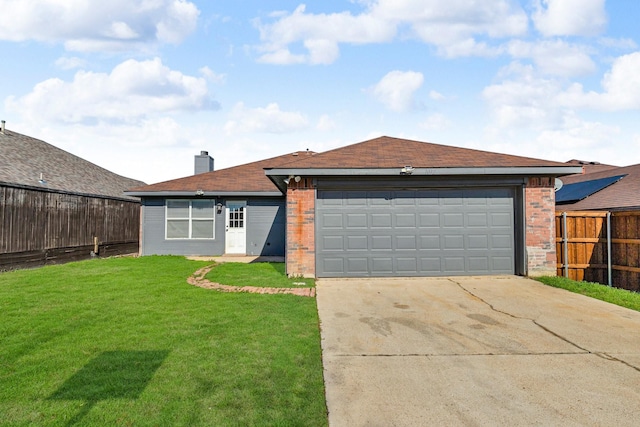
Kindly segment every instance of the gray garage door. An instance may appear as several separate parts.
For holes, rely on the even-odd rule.
[[[316,207],[316,268],[318,277],[442,276],[464,275],[514,274],[514,203],[513,190],[508,188],[459,189],[384,191],[319,191]]]

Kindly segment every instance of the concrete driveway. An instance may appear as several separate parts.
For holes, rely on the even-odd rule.
[[[324,369],[330,426],[414,426],[445,425],[636,426],[640,424],[640,313],[517,277],[457,277],[420,279],[322,279],[317,282],[317,301],[320,318]]]

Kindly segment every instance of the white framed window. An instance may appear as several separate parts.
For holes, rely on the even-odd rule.
[[[165,235],[166,239],[215,239],[215,200],[211,199],[196,199],[192,200],[186,199],[170,199],[166,201],[166,220]]]

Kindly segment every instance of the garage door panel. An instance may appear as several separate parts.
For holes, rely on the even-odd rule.
[[[476,250],[489,250],[489,235],[468,235],[467,237],[468,241],[467,248],[471,250],[475,249]]]
[[[368,259],[365,257],[353,257],[345,259],[347,267],[347,272],[351,274],[368,274]]]
[[[502,212],[498,213],[491,213],[491,227],[501,227],[510,228],[512,225],[513,218],[511,214],[507,212]]]
[[[455,257],[447,256],[443,256],[443,267],[444,271],[451,273],[465,273],[465,258],[461,256]]]
[[[379,273],[388,274],[393,272],[393,257],[375,257],[375,256],[371,258],[371,271],[374,273]]]
[[[414,251],[417,249],[416,238],[415,234],[410,236],[396,236],[396,250],[410,250]]]
[[[370,213],[371,223],[371,228],[392,228],[392,215],[389,213]]]
[[[440,214],[436,213],[419,213],[419,224],[420,228],[440,228]]]
[[[316,210],[317,273],[319,277],[362,276],[437,276],[475,274],[513,274],[515,269],[514,254],[514,190],[507,188],[492,189],[454,189],[340,191],[318,191]]]
[[[491,249],[513,250],[513,240],[511,235],[491,235]]]
[[[355,236],[349,235],[351,236],[346,236],[346,251],[366,251],[368,248],[368,240],[367,236]]]
[[[405,274],[410,273],[414,274],[418,272],[418,260],[414,257],[410,257],[406,258],[397,258],[396,268],[396,272]]]
[[[414,229],[416,226],[416,213],[400,213],[395,215],[396,223],[396,227],[401,228],[410,228]]]
[[[324,236],[322,239],[322,249],[326,251],[342,251],[346,249],[344,246],[344,240],[342,236]]]
[[[486,256],[468,256],[468,267],[467,269],[469,273],[482,274],[486,274],[489,270],[489,258]]]
[[[346,226],[347,230],[360,228],[365,229],[368,227],[367,221],[367,215],[364,213],[345,213],[346,219]]]
[[[339,214],[335,213],[320,213],[320,223],[321,227],[326,228],[334,228],[340,230],[343,228],[343,216],[340,212]]]
[[[419,249],[424,250],[441,250],[440,235],[421,235],[419,237],[420,245]]]
[[[442,270],[441,261],[441,257],[424,257],[420,259],[420,272],[430,273],[434,274],[435,273],[440,273]]]
[[[442,216],[443,221],[442,222],[442,227],[449,228],[447,227],[456,228],[460,228],[464,226],[464,215],[461,213],[443,213]]]
[[[489,222],[488,219],[488,214],[484,212],[479,213],[473,213],[467,214],[467,227],[475,227],[486,228]]]
[[[389,251],[393,249],[392,242],[392,235],[382,235],[378,236],[371,236],[371,250],[380,250]]]
[[[322,261],[322,269],[325,274],[344,274],[345,271],[343,258],[339,257],[340,258],[333,258],[325,257]]]
[[[464,235],[445,235],[443,241],[445,245],[441,248],[444,250],[460,250],[464,249]]]

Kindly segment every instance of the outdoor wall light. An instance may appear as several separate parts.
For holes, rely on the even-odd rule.
[[[290,181],[290,180],[294,178],[294,175],[290,175],[288,178],[284,179],[285,184],[287,184],[288,185]]]
[[[222,211],[223,206],[220,202],[216,204],[217,214],[220,214]]]
[[[198,189],[198,191],[197,189],[195,193],[196,195],[197,196],[202,196],[204,195],[204,191],[202,189]]]
[[[301,181],[301,177],[299,176],[295,176],[294,181],[297,183]]]

